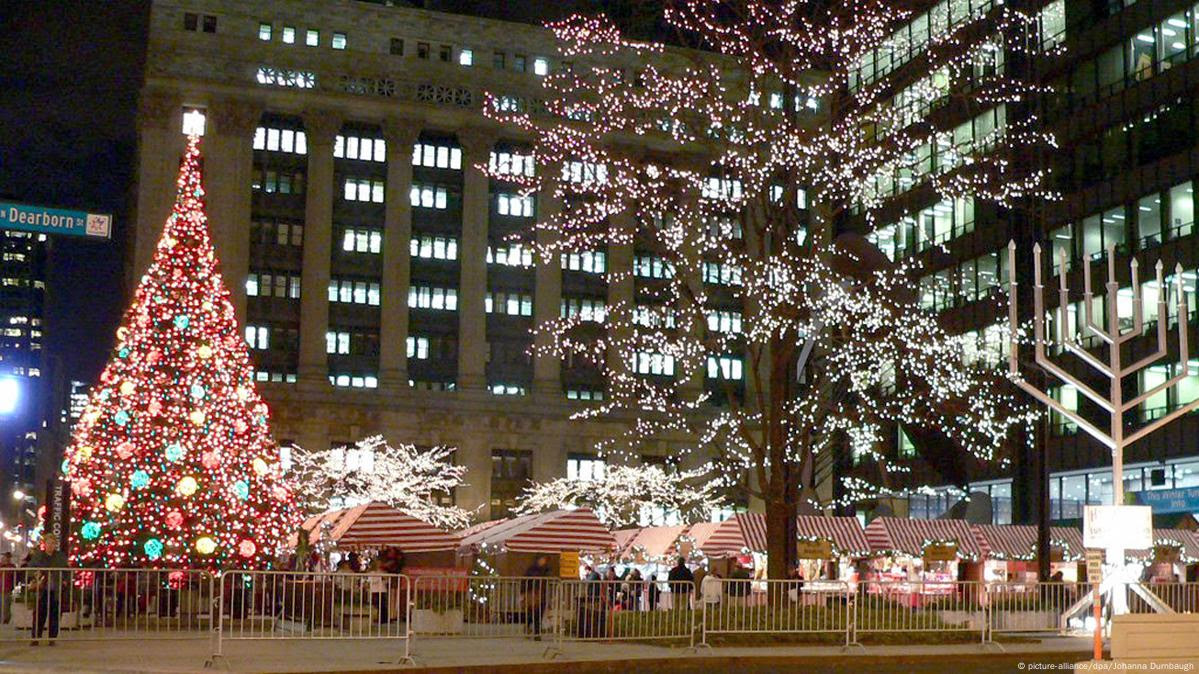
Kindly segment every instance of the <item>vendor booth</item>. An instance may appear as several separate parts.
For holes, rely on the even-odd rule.
[[[982,579],[988,583],[1032,583],[1037,581],[1037,527],[1032,525],[971,525],[983,554]],[[1061,574],[1061,581],[1070,583],[1079,582],[1078,563],[1085,557],[1081,530],[1070,527],[1050,527],[1050,574]]]
[[[311,518],[301,526],[307,532],[309,547],[325,544],[342,553],[353,551],[376,551],[386,548],[396,548],[404,554],[404,567],[452,567],[454,563],[454,552],[458,546],[457,536],[379,502],[373,502],[350,508],[331,511]]]
[[[915,604],[920,604],[931,596],[952,594],[956,592],[955,580],[979,580],[982,552],[968,522],[961,520],[923,520],[879,516],[863,529],[873,556],[859,567],[859,581],[875,581],[868,584],[867,591],[871,593],[902,593]]]
[[[814,515],[802,515],[797,518],[797,550],[800,570],[807,586],[813,590],[824,589],[834,590],[841,587],[840,582],[854,582],[854,560],[870,557],[870,547],[860,523],[856,517],[840,516],[829,517]]]
[[[1195,576],[1194,566],[1199,562],[1199,536],[1193,531],[1177,529],[1162,529],[1154,528],[1153,533],[1154,548],[1146,550],[1130,550],[1125,552],[1128,559],[1146,565],[1142,576],[1143,581],[1156,584],[1184,582]]]
[[[522,576],[540,555],[549,555],[552,575],[567,578],[580,578],[579,569],[560,569],[560,558],[578,559],[580,553],[600,554],[613,552],[617,540],[589,509],[582,508],[574,510],[562,510],[533,514],[502,520],[488,526],[469,529],[460,534],[458,551],[459,557],[475,560],[483,557],[493,574],[503,576]]]

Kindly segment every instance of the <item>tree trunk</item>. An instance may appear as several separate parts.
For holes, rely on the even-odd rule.
[[[785,579],[789,569],[793,568],[796,562],[797,546],[797,537],[798,491],[797,485],[790,485],[790,489],[769,490],[765,499],[765,511],[767,542],[767,577],[771,579]],[[792,480],[779,481],[789,483]]]

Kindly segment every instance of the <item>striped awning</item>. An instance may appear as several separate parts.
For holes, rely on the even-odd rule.
[[[923,556],[925,544],[931,542],[956,542],[958,558],[979,559],[983,555],[971,527],[965,520],[939,519],[933,520],[911,519],[891,517],[878,517],[867,525],[864,532],[872,552],[876,554],[900,553],[915,557]]]
[[[624,529],[611,532],[616,543],[615,545],[614,557],[620,558],[626,556],[630,548],[633,541],[642,530],[637,527],[632,529]]]
[[[695,547],[707,557],[737,556],[748,550],[762,552],[766,551],[765,519],[761,513],[741,513],[722,522],[714,523],[699,523],[692,525],[686,533],[694,542]]]
[[[857,556],[867,554],[870,550],[869,544],[859,521],[856,517],[846,516],[831,516],[802,515],[797,518],[798,536],[808,538],[813,537],[830,541],[835,552],[842,556]]]
[[[1182,561],[1187,562],[1199,561],[1199,536],[1196,532],[1178,529],[1156,529],[1152,530],[1154,546],[1167,546],[1180,548],[1180,557]],[[1127,550],[1125,555],[1129,558],[1148,561],[1152,559],[1154,551],[1150,550]]]
[[[321,540],[324,533],[323,523],[330,522],[333,528],[328,532],[330,541],[342,549],[357,549],[395,547],[404,552],[420,552],[454,550],[457,546],[456,536],[379,502],[373,502],[346,509],[332,511],[310,519],[303,524],[309,535],[309,542],[314,544]]]
[[[602,552],[614,550],[617,542],[610,531],[599,521],[591,510],[582,508],[569,511],[563,510],[534,514],[503,520],[496,524],[462,533],[459,543],[460,549],[477,551],[486,548],[525,552],[559,553],[565,551],[581,551]]]
[[[1032,525],[972,525],[978,544],[986,558],[1001,560],[1031,560],[1036,558],[1037,528]],[[1064,561],[1076,561],[1084,557],[1081,530],[1068,527],[1050,527],[1050,547],[1062,550]]]

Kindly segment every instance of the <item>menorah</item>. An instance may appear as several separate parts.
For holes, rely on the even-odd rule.
[[[1034,296],[1033,339],[1036,364],[1065,384],[1069,384],[1109,414],[1110,426],[1107,433],[1025,379],[1020,371],[1018,353],[1017,283],[1014,277],[1016,244],[1013,240],[1008,247],[1009,273],[1010,373],[1017,386],[1075,424],[1112,451],[1112,506],[1124,503],[1123,462],[1125,448],[1183,415],[1199,408],[1199,400],[1195,400],[1126,434],[1124,427],[1124,415],[1150,398],[1179,384],[1190,374],[1187,332],[1187,307],[1183,291],[1181,265],[1176,266],[1174,281],[1177,301],[1180,371],[1156,386],[1126,398],[1122,380],[1168,357],[1167,287],[1163,281],[1163,266],[1160,259],[1155,267],[1157,289],[1157,346],[1153,353],[1126,364],[1121,348],[1144,333],[1143,301],[1138,262],[1134,258],[1130,263],[1132,298],[1132,327],[1121,331],[1117,301],[1118,289],[1114,246],[1107,249],[1106,329],[1095,322],[1090,259],[1084,261],[1083,315],[1076,317],[1077,330],[1071,330],[1067,311],[1069,296],[1065,250],[1059,253],[1059,299],[1056,311],[1056,343],[1066,352],[1072,354],[1109,380],[1109,391],[1106,396],[1050,359],[1046,352],[1045,317],[1041,246],[1034,244]],[[1107,362],[1085,348],[1078,338],[1084,329],[1107,345]],[[1124,549],[1111,549],[1109,563],[1122,569]],[[1135,578],[1127,579],[1135,591],[1143,593]],[[1124,605],[1123,594],[1118,593],[1115,604]]]

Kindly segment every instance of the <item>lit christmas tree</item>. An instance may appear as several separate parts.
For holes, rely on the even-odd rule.
[[[290,490],[281,475],[278,448],[270,434],[267,407],[256,392],[249,357],[209,237],[201,184],[199,137],[191,137],[180,173],[177,198],[150,266],[136,290],[133,303],[117,333],[116,351],[92,392],[61,468],[72,489],[71,557],[74,564],[115,567],[245,568],[266,566],[298,522]]]

